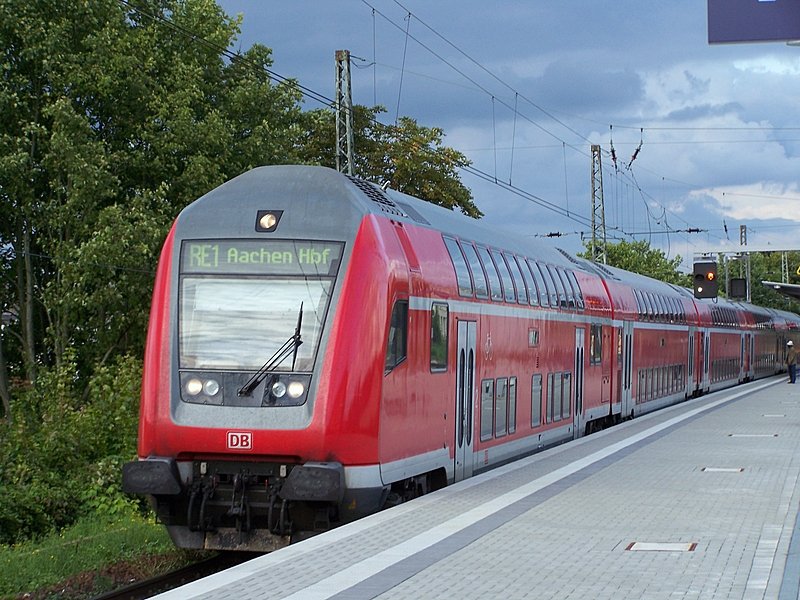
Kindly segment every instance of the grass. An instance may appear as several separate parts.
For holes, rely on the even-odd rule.
[[[175,549],[164,528],[153,520],[148,520],[137,514],[129,514],[113,520],[84,519],[68,529],[36,541],[25,542],[14,546],[0,546],[0,599],[4,600],[30,594],[32,598],[67,597],[90,597],[119,586],[119,577],[138,576],[141,569],[146,576],[170,570],[197,558]],[[66,588],[83,588],[87,595],[81,596],[79,590],[72,596],[63,593]]]

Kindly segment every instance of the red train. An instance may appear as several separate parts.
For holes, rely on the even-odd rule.
[[[139,437],[139,460],[124,465],[123,482],[126,492],[148,495],[178,547],[268,550],[409,499],[513,459],[689,397],[781,371],[786,341],[800,342],[798,315],[722,300],[696,301],[689,290],[583,260],[551,247],[493,231],[481,223],[408,196],[321,167],[279,166],[253,169],[203,196],[180,213],[165,243],[156,278],[145,359]]]

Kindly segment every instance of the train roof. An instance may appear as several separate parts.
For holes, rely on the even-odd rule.
[[[214,235],[222,224],[243,225],[243,220],[252,218],[249,209],[264,208],[264,196],[279,198],[282,203],[289,203],[293,193],[319,207],[327,207],[327,225],[342,231],[355,227],[357,215],[382,214],[394,219],[430,228],[445,234],[514,253],[543,262],[591,274],[609,283],[616,282],[627,287],[693,301],[698,305],[709,302],[695,299],[691,290],[636,273],[586,260],[545,242],[505,230],[488,226],[483,222],[395,190],[383,188],[365,180],[343,174],[327,167],[296,165],[260,166],[242,174],[211,191],[184,209],[179,220],[188,220],[194,236]],[[756,320],[781,323],[790,328],[800,328],[800,316],[790,312],[765,308],[720,298],[716,302],[739,311],[748,311],[756,316]],[[244,210],[231,210],[233,206]]]

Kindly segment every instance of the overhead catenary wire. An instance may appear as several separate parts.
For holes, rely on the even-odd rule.
[[[232,61],[239,61],[251,67],[265,72],[272,81],[296,88],[303,95],[320,103],[329,108],[335,103],[332,99],[298,83],[295,79],[284,77],[260,62],[251,60],[240,53],[234,52],[209,41],[159,14],[155,14],[132,4],[129,0],[119,0],[121,4],[138,13],[160,22],[185,36],[193,42],[202,44],[213,49]],[[540,107],[515,91],[515,102],[513,107],[494,96],[490,91],[424,44],[409,32],[407,39],[412,39],[472,84],[477,89],[489,95],[508,108],[516,118],[520,117],[550,136],[559,141],[564,153],[567,146],[584,156],[588,157],[587,149],[564,140],[526,115],[519,111],[518,102],[520,98],[540,110]],[[460,53],[464,54],[470,61],[474,63],[508,88],[514,90],[499,78],[477,62],[406,9],[407,19],[413,17],[425,27],[443,39]],[[524,197],[543,199],[538,196],[510,184],[511,178],[508,186],[502,186],[515,193]],[[590,141],[586,137],[562,122],[549,112],[542,109],[543,113],[549,116],[585,141]],[[365,0],[361,0],[375,13],[380,16],[402,31],[404,30]],[[471,167],[462,170],[476,176],[481,171]],[[637,182],[635,186],[643,197],[645,193]],[[549,203],[551,210],[558,212],[554,203]],[[512,148],[520,148],[513,139]],[[641,133],[648,128],[639,127]],[[374,89],[373,93],[376,98],[378,94]],[[495,183],[496,177],[492,177],[492,183]],[[624,126],[617,126],[623,128],[633,128]],[[735,128],[746,130],[751,128]],[[404,64],[403,71],[407,71]],[[374,47],[373,54],[377,53]],[[800,128],[785,128],[789,129],[800,129]],[[376,75],[372,78],[375,82]],[[654,198],[653,201],[660,205]]]

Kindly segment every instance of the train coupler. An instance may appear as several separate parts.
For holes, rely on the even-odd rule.
[[[245,532],[249,532],[251,528],[250,511],[250,504],[247,498],[247,493],[248,477],[240,472],[234,477],[230,508],[229,508],[225,516],[234,517],[235,527],[240,536]]]

